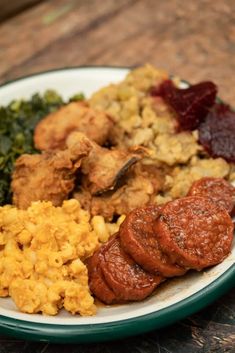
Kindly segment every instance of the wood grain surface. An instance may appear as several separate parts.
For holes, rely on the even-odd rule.
[[[16,0],[12,1],[6,0],[0,0],[0,21],[6,21],[10,17],[14,16],[32,6],[33,6],[43,0]]]
[[[235,106],[235,4],[234,0],[200,0],[196,1],[178,0],[101,0],[51,0],[41,2],[0,24],[0,83],[22,76],[45,70],[68,66],[93,65],[136,66],[148,62],[192,82],[203,80],[212,80],[218,84],[221,97]],[[62,346],[44,343],[33,343],[0,336],[0,353],[68,353],[114,353],[118,352],[131,353],[235,353],[235,288],[218,301],[199,313],[168,328],[117,342],[97,344]]]
[[[220,96],[231,104],[235,104],[235,77],[234,73],[235,65],[235,0],[223,0],[219,1],[205,0],[192,1],[182,0],[163,1],[159,0],[89,0],[85,1],[75,0],[51,0],[39,4],[4,23],[0,27],[0,78],[1,82],[31,73],[58,67],[84,65],[102,65],[135,66],[148,62],[153,64],[192,82],[211,79],[219,85]]]

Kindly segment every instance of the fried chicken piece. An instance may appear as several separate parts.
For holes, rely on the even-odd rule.
[[[119,215],[126,214],[135,208],[145,205],[154,201],[156,194],[164,189],[164,176],[167,166],[146,165],[141,162],[139,162],[130,169],[124,179],[121,187],[114,191],[105,193],[99,196],[92,196],[88,189],[82,188],[74,192],[73,197],[79,200],[82,206],[90,212],[92,216],[102,214],[106,220],[112,220],[114,215]]]
[[[35,145],[39,150],[58,149],[64,149],[66,145],[66,140],[69,134],[73,131],[78,131],[83,132],[86,136],[100,145],[103,145],[106,141],[113,126],[113,122],[107,114],[93,109],[82,102],[72,102],[47,116],[39,122],[35,129],[34,136],[34,141]]]
[[[128,150],[118,149],[109,149],[101,147],[92,141],[89,141],[92,146],[90,153],[82,162],[81,170],[83,175],[82,178],[82,184],[84,188],[88,189],[91,194],[95,195],[103,193],[109,190],[113,190],[122,176],[126,173],[129,168],[149,153],[146,148],[139,146],[133,147]],[[73,143],[75,146],[77,141],[78,142],[84,137],[83,133],[75,132],[68,137],[67,144]]]
[[[74,188],[75,182],[75,173],[80,166],[83,158],[88,155],[91,148],[91,146],[88,139],[85,137],[75,144],[70,143],[65,151],[46,151],[41,154],[30,155],[24,154],[17,159],[12,177],[11,187],[13,194],[13,202],[18,208],[25,209],[30,205],[32,201],[42,200],[47,201],[51,201],[54,206],[60,206]]]

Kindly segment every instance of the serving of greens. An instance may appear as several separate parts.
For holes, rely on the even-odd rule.
[[[11,174],[13,170],[16,159],[25,152],[31,154],[39,152],[34,148],[33,135],[35,127],[40,120],[48,114],[56,110],[63,105],[67,103],[62,98],[56,91],[48,90],[42,95],[36,93],[28,100],[18,100],[12,101],[9,105],[0,107],[0,206],[11,202],[11,189],[10,191]],[[84,99],[83,94],[79,93],[72,97],[69,101],[79,101]]]

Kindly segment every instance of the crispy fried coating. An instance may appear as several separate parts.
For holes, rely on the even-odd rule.
[[[154,201],[157,193],[162,191],[164,188],[164,176],[167,166],[145,165],[140,161],[129,170],[122,181],[122,185],[114,191],[110,191],[98,196],[95,196],[91,194],[90,190],[82,187],[74,192],[73,197],[79,200],[83,208],[87,209],[92,215],[102,215],[107,220],[112,220],[114,215],[128,214],[132,209],[145,205]]]
[[[51,201],[54,206],[60,206],[64,200],[68,198],[69,193],[73,190],[75,182],[75,173],[80,166],[83,158],[89,153],[91,146],[88,139],[84,138],[75,144],[70,143],[65,151],[46,151],[41,154],[30,155],[24,154],[17,159],[12,177],[11,187],[13,194],[13,202],[18,208],[25,209],[30,205],[32,201],[42,200],[45,201]]]
[[[39,122],[35,129],[34,136],[34,141],[35,145],[39,150],[60,149],[64,149],[66,145],[66,140],[69,134],[73,131],[79,131],[84,133],[92,140],[101,145],[105,143],[113,126],[113,122],[106,113],[97,111],[91,108],[84,103],[80,102],[72,102],[47,116]]]
[[[131,166],[146,156],[148,152],[146,148],[138,146],[127,149],[111,149],[104,148],[89,140],[92,147],[88,156],[83,159],[81,168],[82,174],[82,186],[89,190],[92,195],[100,194],[109,190],[113,190],[116,186],[119,180],[128,170]],[[79,132],[73,132],[68,138],[67,143],[75,145],[80,143],[80,140],[84,138],[83,134]]]

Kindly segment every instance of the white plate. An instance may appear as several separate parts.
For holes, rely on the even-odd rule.
[[[96,316],[90,317],[73,316],[63,311],[55,317],[51,317],[39,315],[29,315],[18,312],[10,298],[0,299],[0,331],[4,333],[27,339],[38,340],[45,340],[53,342],[86,342],[106,340],[128,336],[165,326],[194,312],[207,305],[231,287],[235,278],[235,247],[234,245],[231,255],[222,263],[204,272],[192,272],[183,277],[176,279],[172,279],[160,286],[155,295],[139,303],[109,307],[100,307]],[[43,92],[47,89],[55,89],[66,99],[78,92],[84,92],[87,97],[98,89],[112,82],[117,82],[123,79],[129,70],[125,68],[93,67],[62,69],[34,75],[10,82],[0,87],[0,105],[5,105],[14,99],[29,98],[36,92]]]

